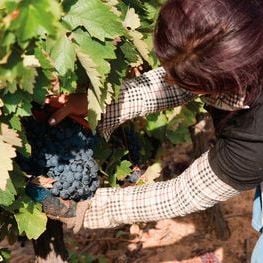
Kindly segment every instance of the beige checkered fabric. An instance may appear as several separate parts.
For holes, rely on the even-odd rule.
[[[136,186],[124,188],[99,188],[91,202],[91,208],[86,212],[84,222],[84,227],[89,228],[108,228],[117,226],[124,223],[145,222],[181,216],[213,206],[216,203],[227,199],[238,194],[239,192],[219,179],[214,173],[211,168],[208,161],[208,153],[205,153],[199,158],[184,172],[177,178],[164,182],[160,182],[142,186]],[[138,116],[142,116],[181,105],[197,97],[192,93],[176,86],[170,86],[164,81],[165,73],[164,69],[160,67],[143,74],[139,77],[127,81],[123,84],[120,96],[118,101],[107,106],[106,111],[98,128],[107,140],[116,127],[127,120]],[[248,108],[244,103],[244,96],[232,95],[234,96],[217,96],[213,97],[205,95],[200,97],[204,102],[217,108],[231,111]]]
[[[102,116],[102,120],[99,125],[99,129],[103,136],[108,140],[114,129],[127,120],[133,119],[138,116],[144,116],[151,113],[176,107],[192,100],[197,96],[190,92],[176,86],[169,86],[165,81],[165,70],[161,67],[147,72],[136,78],[127,81],[123,83],[121,92],[118,101],[107,106],[106,113]],[[245,96],[235,95],[228,96],[224,95],[211,97],[213,96],[204,95],[200,97],[204,102],[217,108],[231,111],[248,108],[248,106],[244,105],[244,100]]]
[[[193,164],[178,177],[174,179],[165,182],[161,182],[140,186],[121,188],[105,188],[99,189],[91,202],[91,208],[86,213],[84,220],[84,227],[92,229],[101,228],[110,228],[115,227],[121,224],[129,224],[137,222],[146,222],[186,215],[193,212],[205,209],[212,206],[220,201],[224,201],[238,194],[239,192],[219,179],[210,168],[208,161],[208,151],[199,158],[193,162]]]

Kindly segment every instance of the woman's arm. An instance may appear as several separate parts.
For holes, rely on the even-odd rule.
[[[57,216],[60,216],[59,220],[63,219],[65,223],[69,224],[69,220],[74,222],[71,226],[73,225],[77,231],[83,224],[85,228],[110,228],[115,227],[121,224],[130,224],[136,222],[146,222],[186,215],[197,211],[204,210],[213,206],[220,201],[224,201],[240,193],[241,191],[253,188],[263,181],[262,165],[263,161],[262,149],[263,141],[261,134],[257,140],[251,140],[251,134],[245,133],[242,135],[248,135],[245,140],[243,136],[237,138],[237,132],[235,137],[227,137],[223,136],[218,139],[214,147],[197,159],[179,176],[174,179],[163,182],[158,182],[141,186],[132,186],[124,188],[101,188],[97,190],[95,196],[90,200],[84,201],[70,207],[69,208],[74,210],[70,219],[66,218],[68,215],[62,211],[58,198],[52,197],[55,201],[49,200],[45,201],[43,206],[46,213]]]
[[[140,116],[144,116],[151,113],[175,107],[183,104],[191,100],[197,96],[190,92],[176,86],[171,86],[165,82],[165,70],[161,67],[147,72],[138,77],[128,80],[123,83],[120,95],[117,102],[114,102],[107,106],[106,112],[102,117],[102,121],[100,122],[99,129],[105,138],[109,138],[110,134],[121,124],[127,120]]]
[[[131,224],[137,222],[146,222],[182,216],[214,206],[218,202],[227,200],[240,192],[222,181],[212,170],[208,161],[208,153],[205,153],[199,158],[184,172],[179,176],[174,179],[164,182],[159,182],[141,186],[134,186],[123,188],[104,188],[98,189],[95,196],[91,202],[91,207],[86,213],[84,219],[84,227],[93,229],[100,228],[110,228],[115,227],[121,224]]]
[[[113,131],[121,124],[127,120],[132,119],[138,116],[144,116],[151,113],[175,107],[183,104],[191,100],[197,96],[190,92],[176,86],[172,86],[165,82],[165,70],[161,67],[158,68],[145,73],[138,77],[125,81],[122,85],[120,95],[117,101],[112,103],[106,107],[106,111],[103,115],[99,125],[99,129],[103,136],[108,139]],[[87,102],[87,95],[83,93],[49,97],[46,99],[46,103],[58,108],[60,108],[50,117],[49,121],[50,125],[56,125],[66,117],[70,115],[84,116],[87,112],[88,105]]]

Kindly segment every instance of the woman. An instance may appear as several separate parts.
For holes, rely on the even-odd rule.
[[[85,228],[108,228],[123,224],[152,221],[184,215],[210,207],[219,202],[224,201],[246,190],[254,188],[263,181],[263,97],[262,93],[263,53],[263,16],[261,3],[256,1],[238,0],[168,0],[161,9],[154,35],[155,51],[163,67],[150,71],[137,78],[124,82],[119,101],[108,106],[100,125],[100,130],[107,139],[115,128],[128,119],[177,106],[187,102],[200,95],[213,118],[217,133],[217,141],[214,147],[197,159],[177,178],[164,182],[160,182],[142,186],[133,186],[125,188],[102,188],[97,191],[93,199],[73,205],[66,206],[50,197],[43,201],[45,211],[67,223],[72,223],[76,230],[83,224]],[[87,107],[86,96],[75,94],[68,97],[62,96],[47,99],[47,103],[55,103],[59,100],[65,106],[52,116],[49,124],[54,125],[69,114],[83,115]],[[63,209],[58,209],[59,204]]]

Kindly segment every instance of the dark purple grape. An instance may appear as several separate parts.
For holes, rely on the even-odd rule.
[[[30,172],[32,176],[45,175],[54,179],[57,181],[53,184],[53,188],[50,190],[53,195],[58,196],[64,199],[82,200],[93,196],[98,186],[98,176],[97,178],[98,166],[93,157],[93,152],[91,148],[94,144],[95,137],[90,133],[86,132],[80,125],[69,119],[64,120],[59,124],[53,127],[50,126],[46,123],[36,121],[33,117],[27,117],[23,119],[23,126],[25,129],[28,141],[31,145],[32,151],[29,161],[24,167],[25,172]]]
[[[141,175],[141,170],[134,170],[128,177],[128,181],[131,183],[136,183],[139,179]]]

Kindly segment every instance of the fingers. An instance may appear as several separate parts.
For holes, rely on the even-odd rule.
[[[62,107],[62,106],[68,102],[69,96],[64,94],[59,95],[61,96],[50,96],[45,99],[45,103],[48,104],[53,107],[58,108]]]
[[[54,113],[51,116],[48,121],[51,126],[55,125],[59,123],[71,113],[71,108],[67,105],[59,109]]]

